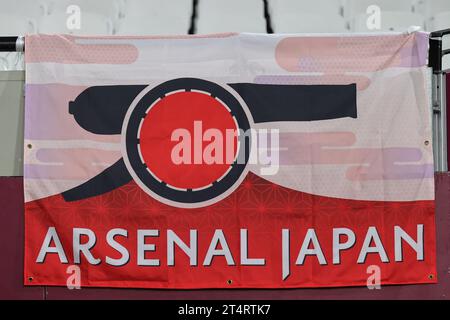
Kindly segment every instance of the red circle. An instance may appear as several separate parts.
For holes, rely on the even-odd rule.
[[[164,182],[169,186],[182,189],[197,189],[206,187],[225,175],[235,157],[237,150],[237,136],[228,139],[231,143],[227,143],[227,138],[232,132],[237,133],[237,124],[228,109],[219,101],[205,93],[197,92],[178,92],[167,95],[152,106],[141,124],[139,139],[141,155],[146,166],[156,178]],[[204,141],[204,134],[210,129],[216,129],[208,133],[214,132],[213,136],[219,140],[213,138],[209,141]],[[218,153],[210,151],[218,148],[207,147],[212,143],[222,146]],[[204,157],[206,148],[206,155],[217,156],[215,163],[208,163],[212,158]],[[219,131],[224,143],[220,143]]]

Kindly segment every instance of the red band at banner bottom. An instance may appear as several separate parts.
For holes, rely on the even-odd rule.
[[[133,182],[107,195],[67,204],[59,195],[27,204],[27,252],[25,266],[25,285],[66,285],[69,276],[68,267],[74,265],[80,268],[81,286],[112,286],[158,288],[320,287],[366,285],[374,270],[378,270],[381,284],[420,283],[436,283],[434,224],[434,201],[389,202],[355,201],[314,196],[276,186],[251,174],[247,182],[227,199],[210,207],[193,209],[183,215],[178,214],[184,209],[170,208],[148,197]],[[138,206],[134,206],[132,198],[141,201]],[[116,201],[104,203],[106,196]],[[238,215],[235,204],[241,202]],[[261,195],[264,191],[267,195],[262,202]]]

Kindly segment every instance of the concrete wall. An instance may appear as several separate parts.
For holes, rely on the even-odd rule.
[[[23,150],[23,121],[24,99],[24,71],[11,71],[7,72],[0,72],[0,161],[0,176],[22,176],[23,164],[22,158]]]

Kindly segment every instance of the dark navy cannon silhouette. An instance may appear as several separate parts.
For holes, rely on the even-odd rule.
[[[237,181],[244,171],[246,163],[239,164],[235,163],[225,178],[211,187],[204,190],[195,191],[191,190],[184,191],[171,189],[163,182],[149,176],[138,155],[135,145],[140,142],[135,139],[141,118],[145,116],[145,111],[151,103],[171,92],[182,90],[201,90],[223,101],[237,121],[240,129],[246,130],[250,128],[250,123],[310,121],[318,121],[342,118],[357,118],[357,95],[356,84],[340,85],[281,85],[246,83],[231,83],[223,86],[207,80],[192,78],[179,78],[162,83],[148,91],[136,105],[128,119],[126,141],[128,158],[136,175],[143,181],[146,186],[162,198],[177,202],[195,204],[213,199],[227,190]],[[94,134],[107,135],[121,134],[126,115],[132,103],[140,93],[148,87],[147,85],[116,85],[114,86],[94,86],[86,89],[75,100],[69,103],[69,113],[73,115],[76,122],[84,129]],[[133,178],[122,158],[103,172],[84,183],[62,194],[66,201],[75,201],[106,193],[130,182]],[[245,103],[244,107],[230,91],[235,91]],[[245,108],[251,115],[251,121],[249,121]],[[249,150],[242,150],[248,154]]]

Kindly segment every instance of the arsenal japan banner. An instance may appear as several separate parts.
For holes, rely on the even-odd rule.
[[[433,164],[431,118],[430,75],[427,67],[428,33],[337,35],[278,35],[228,34],[170,37],[89,37],[34,35],[26,37],[26,97],[24,175],[25,209],[25,285],[66,285],[75,274],[83,287],[190,288],[275,288],[365,286],[371,278],[386,284],[436,283],[436,268]]]

